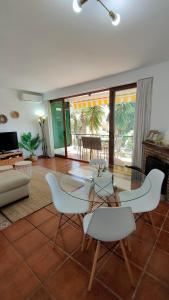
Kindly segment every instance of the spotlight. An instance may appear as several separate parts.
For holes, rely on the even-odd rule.
[[[86,2],[88,1],[86,0],[74,0],[73,3],[73,9],[76,13],[80,13],[82,10],[82,5]]]

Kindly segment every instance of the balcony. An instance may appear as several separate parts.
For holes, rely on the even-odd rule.
[[[102,135],[90,134],[74,133],[72,134],[71,135],[71,144],[67,147],[68,157],[70,158],[88,161],[90,160],[90,157],[95,158],[99,157],[104,159],[109,160],[109,136],[108,134]],[[132,164],[133,142],[133,135],[130,135],[122,134],[120,135],[115,135],[115,147],[114,160],[115,164],[122,165],[130,165]],[[83,147],[82,138],[82,137],[86,137],[98,137],[101,141],[101,151],[87,149]]]

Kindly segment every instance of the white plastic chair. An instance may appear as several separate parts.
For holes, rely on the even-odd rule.
[[[157,169],[154,169],[149,172],[142,186],[138,189],[128,192],[130,191],[124,191],[119,193],[119,199],[121,203],[120,205],[123,207],[130,206],[132,210],[133,213],[147,213],[148,216],[153,227],[155,233],[156,235],[156,230],[151,212],[152,211],[158,206],[160,199],[161,193],[161,189],[164,178],[164,173]],[[147,191],[150,184],[150,189],[148,193],[146,195],[146,189]],[[144,192],[145,190],[145,195],[141,196]]]
[[[87,213],[89,209],[89,204],[90,186],[90,182],[85,183],[84,191],[76,191],[68,194],[61,189],[54,174],[50,173],[48,173],[45,177],[47,181],[50,188],[53,202],[56,209],[60,212],[59,221],[57,227],[54,243],[55,246],[56,239],[60,228],[60,227],[62,216],[65,214],[77,214],[78,217],[81,224],[82,224],[82,219],[80,218],[81,214]]]
[[[107,242],[118,241],[119,239],[121,248],[132,285],[134,286],[134,282],[132,273],[123,242],[122,240],[126,238],[129,235],[136,229],[134,217],[130,207],[102,207],[97,209],[92,213],[90,213],[85,216],[83,220],[83,227],[85,235],[87,234],[91,237],[97,240],[97,244],[92,267],[88,289],[90,292],[92,285],[96,269],[96,266],[98,258],[100,246],[101,241]]]

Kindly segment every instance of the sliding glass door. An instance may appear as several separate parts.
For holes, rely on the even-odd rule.
[[[127,85],[123,87],[118,87],[111,90],[111,94],[110,117],[110,128],[111,126],[110,135],[111,135],[110,140],[111,140],[110,145],[110,164],[120,165],[124,166],[125,165],[132,165],[132,161],[134,144],[134,124],[135,118],[136,96],[136,84],[130,84],[132,85]]]
[[[132,165],[134,130],[135,111],[136,99],[136,84],[131,84],[125,86],[117,87],[103,92],[99,92],[88,95],[74,97],[70,98],[51,101],[51,107],[55,155],[77,160],[88,161],[92,158],[100,157],[106,159],[110,165]],[[85,145],[85,140],[94,141],[93,148]],[[99,146],[96,145],[98,142]]]
[[[55,154],[61,156],[66,156],[66,144],[64,123],[65,119],[64,114],[64,101],[62,100],[58,100],[51,103],[52,122],[53,128],[54,147]]]
[[[64,99],[60,99],[60,100],[51,101],[52,124],[53,128],[54,148],[55,153],[58,157],[59,156],[67,157],[67,147],[71,145],[71,138],[70,119],[70,108],[69,103],[65,102],[64,103]]]

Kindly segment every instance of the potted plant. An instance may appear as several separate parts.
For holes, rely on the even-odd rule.
[[[21,136],[21,142],[19,143],[19,147],[28,151],[29,153],[30,151],[30,158],[32,161],[36,161],[38,158],[36,154],[35,153],[35,149],[36,151],[39,146],[41,142],[41,139],[38,133],[35,137],[32,137],[32,135],[29,131],[28,133],[23,133]]]

